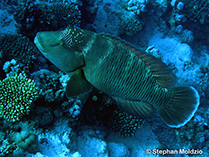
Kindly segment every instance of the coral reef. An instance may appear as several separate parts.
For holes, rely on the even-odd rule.
[[[192,49],[188,44],[179,42],[178,40],[171,38],[167,37],[163,39],[164,38],[161,38],[157,35],[150,39],[149,43],[150,45],[154,45],[155,48],[159,50],[158,53],[160,54],[158,54],[161,58],[163,62],[170,65],[172,69],[174,69],[176,76],[180,79],[184,86],[185,85],[197,85],[200,80],[197,76],[200,71],[200,64],[192,64],[194,57],[193,55],[194,53]]]
[[[80,105],[81,107],[81,102],[74,102],[70,109],[69,110],[70,115],[72,118],[76,118],[80,113],[81,108]]]
[[[0,151],[0,156],[9,156],[7,157],[14,156],[24,156],[29,153],[34,153],[38,151],[38,139],[34,132],[35,127],[34,123],[32,123],[28,121],[24,122],[23,121],[21,122],[17,122],[12,124],[10,123],[3,124],[4,128],[2,126],[0,129],[1,139],[0,141],[2,145],[1,144]]]
[[[199,108],[200,112],[196,114],[194,118],[187,124],[183,127],[176,129],[166,129],[161,125],[152,125],[154,133],[156,134],[163,150],[168,148],[171,149],[177,149],[177,148],[186,150],[193,149],[199,150],[203,153],[202,156],[208,156],[208,138],[209,140],[208,131],[208,115],[209,113],[207,108],[206,112],[203,108]],[[177,141],[173,143],[168,142],[171,141]],[[160,130],[165,130],[161,133]],[[166,133],[166,137],[165,139],[165,135]]]
[[[129,154],[129,156],[132,157],[136,157],[147,156],[146,151],[148,149],[152,150],[157,148],[161,148],[161,144],[159,143],[157,135],[155,135],[151,128],[155,124],[145,122],[144,125],[145,126],[141,128],[136,132],[135,136],[123,138],[121,138],[115,133],[111,133],[106,139],[107,143],[108,141],[108,146],[109,150],[110,150],[109,154],[118,157],[123,155],[124,154]],[[114,149],[114,154],[112,154],[112,150]],[[117,145],[120,147],[115,147],[115,145]],[[148,154],[151,156],[152,156],[152,154]],[[112,144],[114,141],[114,145]],[[124,144],[125,146],[121,145]],[[128,150],[129,152],[130,150],[130,155],[129,153]]]
[[[28,74],[31,70],[33,67],[34,62],[36,58],[35,53],[36,55],[35,51],[36,49],[34,45],[26,36],[18,35],[13,35],[1,34],[0,39],[0,48],[3,53],[2,53],[4,60],[2,61],[7,61],[13,59],[14,59],[19,63],[23,64],[22,69],[24,71]]]
[[[0,98],[1,96],[0,105],[0,116],[9,121],[16,122],[14,121],[19,121],[24,115],[29,113],[30,109],[30,105],[33,101],[38,95],[38,89],[39,88],[35,87],[35,83],[32,80],[22,76],[15,76],[13,77],[8,77],[4,79],[4,80],[0,82]]]
[[[122,21],[120,25],[119,34],[124,34],[128,36],[132,36],[138,32],[143,28],[143,25],[141,21],[136,18],[136,19],[131,18],[127,18],[127,19]]]
[[[94,6],[96,11],[97,11],[95,18],[95,20],[93,24],[96,31],[97,32],[101,32],[110,33],[110,34],[115,36],[124,35],[132,36],[136,34],[138,32],[142,30],[144,21],[138,15],[142,13],[140,12],[145,12],[145,0],[144,2],[134,1],[129,1],[129,3],[126,2],[128,1],[123,1],[117,0],[113,2],[109,2],[103,1],[95,3],[96,5]],[[91,11],[90,9],[89,12]]]
[[[40,134],[38,134],[38,138],[39,144],[38,149],[45,155],[50,156],[48,157],[65,156],[69,156],[73,154],[69,149],[70,145],[74,145],[71,142],[71,136],[72,138],[75,134],[71,131],[73,130],[68,126],[69,120],[64,118],[64,119],[61,118],[55,122],[54,125],[53,129],[46,129],[45,131],[39,130],[36,131]]]
[[[63,100],[65,96],[64,94],[64,90],[61,85],[61,82],[60,84],[59,79],[62,75],[62,73],[60,73],[58,74],[52,71],[50,71],[46,69],[42,69],[40,70],[35,72],[31,74],[31,76],[36,83],[37,85],[40,89],[40,94],[39,98],[44,98],[44,101],[48,103],[54,102],[57,101]]]
[[[8,34],[15,34],[17,33],[15,27],[15,20],[13,18],[13,14],[12,14],[14,9],[12,6],[10,9],[8,5],[4,6],[1,6],[1,4],[0,4],[0,8],[5,8],[6,6],[7,10],[1,10],[0,13],[0,33],[3,34],[7,33]]]
[[[103,140],[99,138],[95,137],[95,133],[94,130],[92,131],[83,131],[81,135],[81,136],[78,137],[78,151],[80,152],[81,156],[91,156],[104,157],[108,156],[107,143]]]
[[[140,13],[145,11],[147,0],[129,0],[126,6],[126,8],[128,11],[132,11],[136,14],[139,15]],[[127,0],[123,1],[125,2]]]
[[[1,141],[1,145],[2,144],[0,148],[0,156],[3,156],[1,157],[6,156],[9,154],[11,154],[15,149],[16,151],[16,146],[14,144],[10,144],[8,141],[8,139],[4,139],[6,140]]]
[[[120,110],[117,106],[117,105],[112,103],[112,100],[109,99],[108,96],[102,93],[95,93],[91,95],[90,96],[86,103],[82,109],[86,111],[84,112],[89,112],[89,110],[91,110],[90,112],[92,115],[93,116],[88,115],[88,121],[91,122],[91,121],[95,122],[95,120],[100,120],[103,124],[106,127],[118,133],[123,137],[133,136],[140,127],[142,127],[143,123],[143,119],[139,119]]]
[[[118,143],[110,142],[109,144],[108,142],[109,156],[114,157],[123,157],[130,156],[130,152],[126,146],[122,143]]]
[[[18,75],[27,76],[28,72],[24,65],[25,64],[19,63],[19,65],[15,59],[10,60],[12,61],[6,61],[3,66],[3,70],[6,74],[6,76],[14,76]]]
[[[209,137],[209,130],[208,122],[209,122],[207,118],[208,115],[203,116],[197,115],[194,119],[187,124],[184,128],[180,128],[175,130],[177,136],[177,140],[182,142],[183,140],[184,146],[185,144],[188,148],[202,148],[203,151],[207,152],[207,146],[209,142],[208,143]],[[208,111],[204,113],[208,114]],[[203,118],[204,117],[206,118]]]
[[[119,110],[115,110],[113,114],[109,118],[108,123],[108,127],[112,129],[114,131],[119,133],[123,137],[134,136],[137,130],[141,128],[139,127],[142,127],[143,121],[142,119],[139,119],[133,116],[126,113],[127,112],[122,112],[122,111],[118,109]]]
[[[13,144],[9,143],[8,139],[6,139],[1,142],[2,144],[0,148],[0,156],[7,156],[13,152],[13,151],[17,149],[17,147]]]
[[[173,0],[171,3],[172,8],[173,6],[173,11],[171,14],[172,18],[170,18],[170,23],[173,28],[174,24],[176,26],[179,24],[183,25],[184,27],[185,28],[192,31],[194,35],[195,38],[199,40],[203,40],[206,42],[208,42],[208,29],[207,25],[209,22],[209,17],[208,13],[209,9],[208,10],[209,2],[206,0],[191,0],[193,1],[185,0]]]
[[[53,113],[52,112],[50,108],[48,107],[40,106],[38,106],[34,108],[33,109],[30,114],[30,119],[31,119],[35,122],[36,122],[37,125],[43,128],[47,128],[49,125],[53,123],[54,119]]]
[[[61,3],[46,3],[42,2],[38,3],[33,1],[34,0],[28,0],[24,3],[18,3],[16,11],[14,15],[14,18],[17,23],[17,25],[16,25],[18,29],[21,33],[30,37],[34,37],[37,32],[43,30],[57,30],[62,28],[66,28],[68,25],[75,26],[79,26],[81,21],[81,13],[79,9],[77,4],[60,2]]]
[[[178,10],[183,12],[184,13],[186,17],[195,22],[198,22],[202,24],[207,23],[209,23],[209,17],[208,13],[209,9],[209,2],[206,0],[192,0],[194,1],[186,0],[177,0],[176,3],[177,4],[176,6]]]
[[[16,156],[19,154],[20,155],[26,152],[33,153],[38,151],[38,139],[37,135],[35,135],[33,131],[34,125],[33,123],[24,122],[20,122],[20,123],[12,127],[12,134],[11,132],[8,136],[9,143],[14,143],[17,148],[13,151],[13,155]]]
[[[208,66],[209,67],[207,63],[206,65],[202,65],[200,68],[201,73],[200,74],[201,80],[199,84],[200,84],[199,89],[200,93],[201,92],[203,97],[207,97],[205,98],[207,99],[209,95],[209,76],[208,78],[209,74],[209,70]],[[208,99],[207,101],[209,101]]]

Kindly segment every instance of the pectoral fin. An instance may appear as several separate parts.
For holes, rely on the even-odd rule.
[[[66,92],[67,97],[73,97],[78,96],[85,93],[90,92],[92,90],[92,86],[86,79],[84,75],[83,70],[79,69],[78,70],[77,69],[73,75],[72,75],[70,79],[67,83]]]
[[[120,108],[124,111],[128,113],[137,117],[138,118],[149,118],[153,117],[154,113],[154,109],[153,106],[147,103],[143,102],[135,101],[125,100],[117,97],[113,97],[113,98],[117,103],[119,107]]]

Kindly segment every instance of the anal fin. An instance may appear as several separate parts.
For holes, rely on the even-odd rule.
[[[73,97],[78,96],[82,94],[90,92],[92,90],[92,86],[86,79],[82,70],[81,69],[77,69],[79,70],[76,70],[74,74],[72,75],[70,79],[67,83],[66,92],[67,97]]]
[[[113,101],[114,99],[119,107],[120,108],[124,111],[128,113],[137,117],[138,118],[149,118],[153,117],[154,113],[154,107],[152,105],[145,102],[135,101],[125,100],[118,97],[113,97]]]

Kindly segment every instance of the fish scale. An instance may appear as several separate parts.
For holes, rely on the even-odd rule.
[[[123,48],[120,43],[114,44],[114,47],[112,42],[108,52],[102,54],[106,55],[103,60],[99,65],[96,65],[97,69],[93,68],[95,75],[87,75],[87,80],[94,86],[102,91],[111,95],[135,101],[142,101],[158,105],[160,100],[167,100],[166,97],[170,97],[169,93],[167,94],[164,89],[155,90],[156,83],[150,71],[146,66],[144,62],[134,55],[127,49]],[[164,93],[160,92],[158,95],[158,90],[164,91]],[[98,46],[98,44],[95,44],[91,47],[94,49],[94,45]],[[92,52],[93,50],[90,49],[88,50]],[[98,79],[94,79],[95,76]],[[152,95],[152,97],[149,96]],[[167,102],[162,102],[165,103]]]

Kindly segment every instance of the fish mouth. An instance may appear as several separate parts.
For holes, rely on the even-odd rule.
[[[35,44],[41,52],[45,54],[44,49],[37,35],[34,39],[34,42]]]

